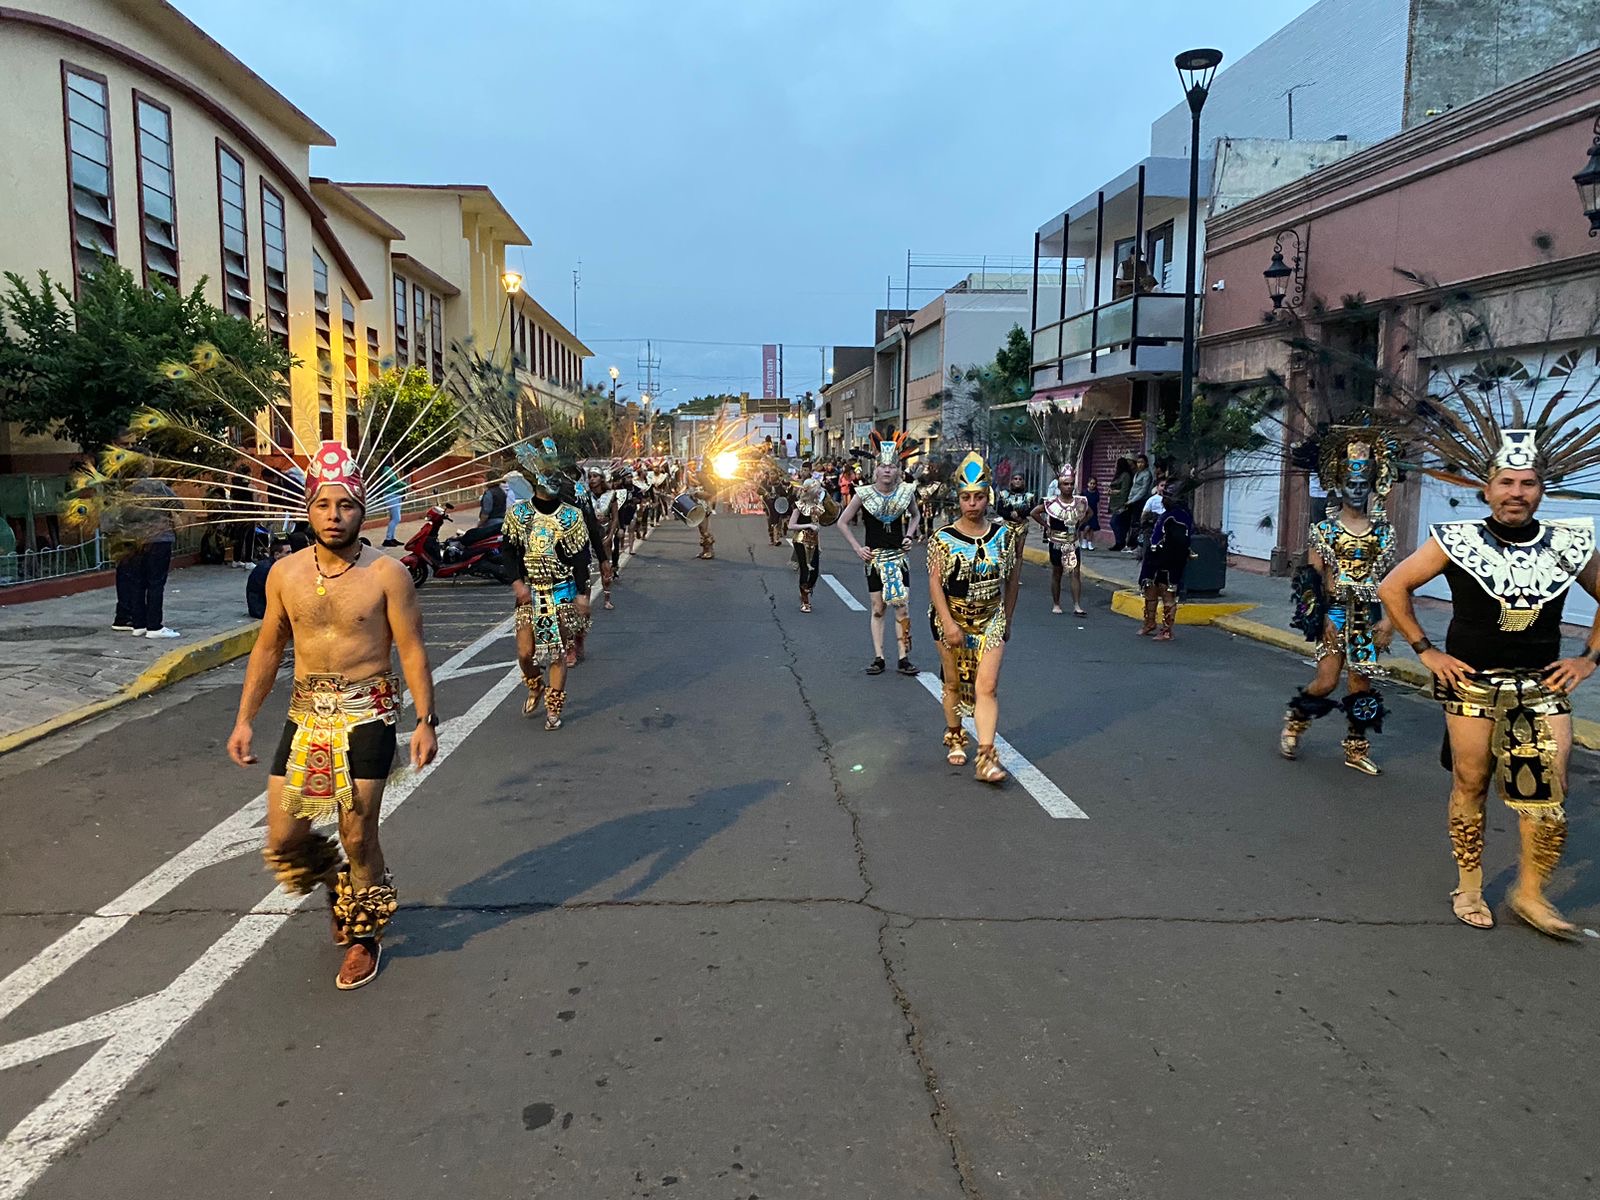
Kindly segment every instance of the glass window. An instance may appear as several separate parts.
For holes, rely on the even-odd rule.
[[[107,84],[103,78],[63,65],[63,96],[67,146],[70,164],[69,181],[70,215],[74,269],[76,277],[96,271],[101,258],[116,256],[116,239]],[[175,276],[175,248],[172,256]]]
[[[396,366],[403,367],[408,366],[409,355],[407,285],[403,278],[397,275],[394,278],[394,304],[395,344]]]
[[[218,188],[221,229],[224,308],[229,314],[247,320],[252,317],[252,307],[245,200],[245,168],[242,160],[219,142],[217,147],[218,163]]]
[[[263,180],[261,184],[261,206],[264,275],[268,329],[286,344],[289,336],[286,213],[283,198]]]

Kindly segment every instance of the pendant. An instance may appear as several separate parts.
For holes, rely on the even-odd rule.
[[[322,596],[326,595],[326,590],[323,578],[319,572],[316,579],[315,590],[317,595]]]

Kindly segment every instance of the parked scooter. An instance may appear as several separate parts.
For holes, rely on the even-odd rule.
[[[442,509],[436,506],[429,509],[420,528],[406,543],[402,562],[407,568],[415,585],[420,588],[431,576],[443,579],[471,576],[486,578],[502,583],[511,583],[513,574],[502,553],[502,521],[496,520],[452,536],[441,543],[438,535],[443,522],[454,520],[447,513],[455,507],[447,503]]]

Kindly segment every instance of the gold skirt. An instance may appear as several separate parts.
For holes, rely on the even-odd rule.
[[[952,647],[945,642],[936,610],[930,606],[930,624],[935,641],[951,653],[957,669],[957,707],[959,715],[968,716],[974,713],[976,676],[984,655],[990,648],[1003,645],[1007,629],[1003,600],[1000,596],[990,600],[976,601],[947,597],[947,605],[956,624],[962,631],[961,643]]]
[[[393,726],[398,720],[401,692],[397,676],[388,672],[353,682],[338,674],[312,674],[294,680],[288,716],[295,727],[285,764],[282,802],[284,810],[293,817],[317,820],[330,814],[337,808],[354,809],[354,787],[349,761],[350,732],[358,726],[380,721]]]
[[[1535,817],[1559,815],[1564,803],[1565,781],[1558,767],[1559,746],[1548,717],[1571,714],[1571,697],[1548,686],[1541,670],[1490,670],[1478,672],[1462,684],[1451,685],[1435,679],[1434,694],[1449,714],[1493,721],[1490,747],[1498,787],[1506,805],[1519,813]]]

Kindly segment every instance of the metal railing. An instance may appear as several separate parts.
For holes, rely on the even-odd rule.
[[[1034,332],[1033,365],[1041,366],[1094,354],[1119,345],[1183,340],[1184,296],[1164,293],[1142,293],[1070,315],[1064,321],[1054,322]]]

